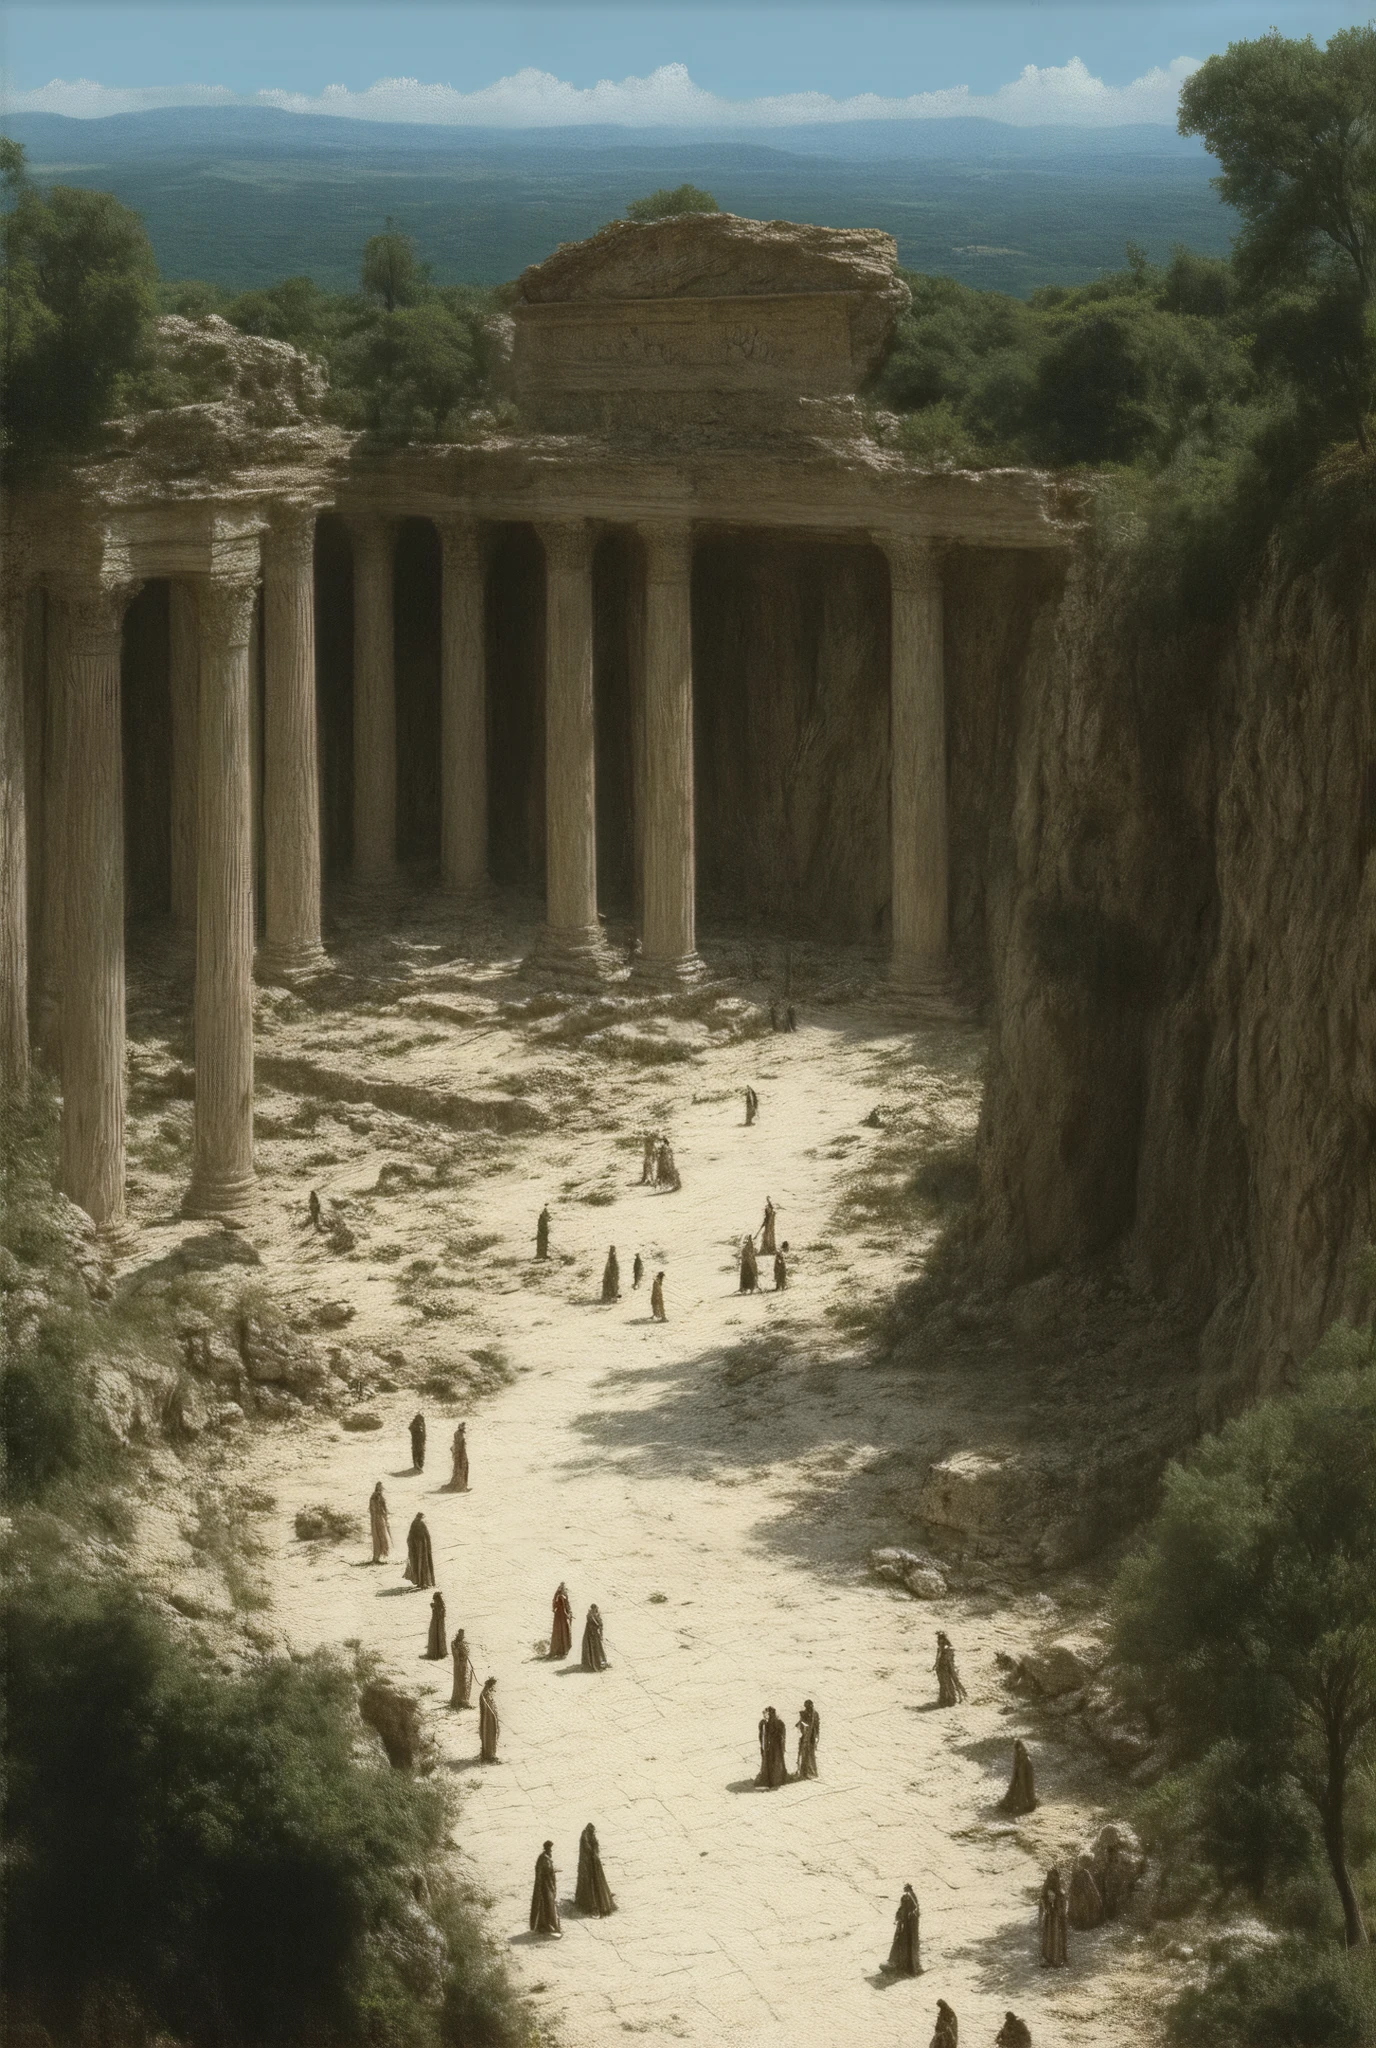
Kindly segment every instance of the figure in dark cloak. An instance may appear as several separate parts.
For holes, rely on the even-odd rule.
[[[778,1032],[780,1027],[777,1003],[771,1002],[769,1008],[770,1028],[772,1032]]]
[[[309,1198],[309,1209],[310,1219],[313,1229],[318,1232],[323,1229],[323,1216],[322,1205],[317,1190],[311,1190]]]
[[[966,1692],[958,1673],[953,1646],[945,1633],[937,1631],[937,1657],[933,1668],[938,1680],[938,1707],[952,1707],[966,1699]]]
[[[745,1124],[747,1128],[753,1126],[757,1119],[759,1106],[758,1096],[752,1085],[747,1085],[745,1089]]]
[[[642,1257],[638,1251],[633,1258],[632,1279],[633,1289],[638,1289],[642,1283],[644,1274],[644,1263]]]
[[[895,1916],[895,1931],[888,1959],[881,1967],[884,1974],[921,1975],[920,1946],[920,1911],[918,1899],[912,1886],[909,1882],[904,1887]]]
[[[1106,1917],[1105,1904],[1088,1859],[1081,1856],[1071,1873],[1067,1896],[1067,1917],[1069,1926],[1078,1931],[1089,1931],[1102,1925]]]
[[[1000,1810],[1011,1815],[1023,1815],[1034,1811],[1039,1803],[1036,1794],[1032,1762],[1025,1745],[1020,1739],[1015,1739],[1011,1782],[999,1805]]]
[[[427,1429],[424,1414],[418,1411],[409,1424],[413,1468],[417,1471],[423,1470],[425,1461]]]
[[[786,1732],[785,1725],[773,1707],[768,1706],[759,1724],[758,1735],[762,1767],[755,1782],[775,1790],[788,1782],[786,1762]]]
[[[605,1650],[603,1621],[598,1608],[595,1604],[588,1607],[581,1647],[581,1668],[586,1671],[599,1672],[609,1668]]]
[[[590,1822],[582,1832],[579,1841],[578,1874],[574,1902],[584,1912],[605,1917],[615,1911],[615,1902],[604,1873],[595,1826]]]
[[[605,1306],[614,1303],[620,1299],[619,1266],[615,1245],[611,1245],[603,1273],[601,1292],[601,1301]]]
[[[466,1443],[466,1424],[460,1422],[455,1430],[451,1445],[452,1469],[449,1491],[469,1491],[469,1464]]]
[[[786,1008],[785,1028],[788,1033],[795,1033],[797,1029],[797,1020],[795,1007],[790,1003]]]
[[[1031,2031],[1027,2024],[1011,2011],[1007,2011],[1003,2025],[995,2039],[995,2048],[1033,2048]]]
[[[774,1286],[776,1291],[783,1291],[788,1283],[788,1273],[786,1261],[781,1250],[775,1254],[773,1265]]]
[[[681,1188],[681,1177],[676,1167],[673,1151],[666,1138],[660,1142],[656,1162],[656,1185],[675,1191]]]
[[[543,1262],[549,1258],[550,1212],[546,1204],[540,1211],[537,1222],[535,1259]]]
[[[958,2022],[956,2013],[944,1999],[937,1999],[937,2018],[930,2048],[958,2048]]]
[[[656,1167],[658,1146],[656,1135],[648,1132],[643,1139],[643,1153],[641,1185],[654,1184],[656,1176]]]
[[[552,1623],[549,1656],[553,1660],[567,1656],[572,1644],[572,1605],[565,1583],[561,1581],[554,1596],[552,1606]]]
[[[740,1255],[739,1282],[739,1293],[751,1293],[758,1290],[758,1265],[752,1236],[743,1238]]]
[[[534,1883],[530,1911],[530,1931],[555,1938],[561,1938],[562,1932],[557,1896],[557,1876],[552,1857],[552,1841],[546,1841],[536,1862]]]
[[[418,1512],[408,1530],[407,1543],[407,1562],[402,1575],[418,1589],[433,1588],[436,1584],[430,1534],[422,1512]]]
[[[375,1486],[369,1501],[369,1519],[372,1544],[372,1563],[380,1563],[390,1555],[391,1536],[389,1514],[381,1480]]]
[[[761,1226],[759,1232],[759,1249],[761,1254],[772,1256],[777,1250],[775,1234],[776,1211],[771,1199],[767,1197]]]
[[[820,1735],[820,1716],[810,1699],[805,1699],[797,1725],[799,1737],[795,1775],[798,1779],[818,1777],[817,1752]]]
[[[438,1590],[432,1594],[432,1604],[425,1656],[434,1660],[443,1659],[447,1653],[447,1633],[445,1607],[442,1595]]]
[[[651,1313],[654,1320],[662,1322],[668,1320],[664,1299],[664,1274],[662,1270],[656,1273],[651,1289]]]
[[[453,1709],[471,1709],[471,1685],[476,1674],[469,1653],[464,1630],[460,1628],[452,1638],[451,1651],[453,1666],[453,1687],[450,1704]]]
[[[493,1763],[500,1761],[497,1751],[500,1734],[500,1724],[495,1697],[496,1678],[490,1676],[481,1689],[479,1701],[479,1726],[481,1761]]]
[[[1059,1868],[1051,1867],[1039,1898],[1038,1913],[1041,1964],[1047,1967],[1065,1967],[1068,1961],[1067,1948],[1068,1902],[1063,1888]]]

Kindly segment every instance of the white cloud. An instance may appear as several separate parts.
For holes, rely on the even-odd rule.
[[[801,123],[984,116],[1017,125],[1107,126],[1131,122],[1174,123],[1179,89],[1198,61],[1181,56],[1122,87],[1108,86],[1075,57],[1063,66],[1027,66],[1017,78],[985,95],[963,86],[896,97],[869,93],[838,99],[819,91],[731,101],[696,86],[682,63],[663,65],[647,76],[578,87],[531,67],[472,92],[410,78],[383,78],[361,92],[335,84],[313,96],[268,87],[246,97],[216,86],[110,88],[87,80],[53,81],[39,89],[7,94],[7,111],[50,111],[85,118],[157,107],[232,104],[272,106],[298,113],[366,120],[516,128],[597,124],[699,127],[768,127]]]

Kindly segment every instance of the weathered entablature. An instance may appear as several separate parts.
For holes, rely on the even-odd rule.
[[[947,776],[941,556],[949,548],[1063,550],[1081,518],[1078,495],[1033,472],[924,473],[869,431],[859,396],[908,297],[887,235],[690,215],[644,227],[621,223],[524,274],[515,306],[511,379],[525,426],[452,444],[383,451],[321,424],[319,372],[289,348],[236,335],[220,321],[164,323],[178,403],[129,423],[100,462],[9,502],[1,738],[0,1053],[8,1079],[23,1080],[31,1006],[63,1072],[63,1185],[103,1226],[121,1223],[124,1179],[124,802],[121,781],[121,625],[130,597],[147,583],[168,584],[171,912],[196,932],[196,1131],[190,1205],[216,1214],[252,1194],[252,974],[276,978],[309,971],[322,960],[316,533],[324,509],[347,537],[351,597],[349,839],[354,878],[384,884],[399,862],[397,539],[402,527],[429,521],[438,565],[438,860],[442,883],[460,896],[486,884],[494,809],[489,778],[504,681],[490,667],[494,558],[513,533],[541,564],[544,958],[588,974],[608,965],[599,922],[595,558],[608,537],[622,549],[638,967],[652,981],[697,972],[695,735],[702,556],[773,540],[863,552],[888,603],[873,640],[886,653],[887,848],[882,903],[898,980],[919,983],[942,971],[948,937]],[[38,934],[34,1005],[28,1002],[27,922]],[[255,759],[261,759],[261,847],[254,847]],[[41,887],[23,879],[30,845]]]

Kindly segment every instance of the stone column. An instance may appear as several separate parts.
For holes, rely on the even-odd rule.
[[[948,935],[948,864],[943,616],[939,563],[929,543],[891,535],[883,540],[889,563],[891,588],[891,768],[892,938],[894,973],[902,981],[918,980],[945,963]]]
[[[264,584],[264,854],[265,940],[260,962],[269,974],[290,975],[316,967],[324,958],[320,935],[321,853],[315,658],[314,579],[315,511],[294,509],[275,522],[265,541]]]
[[[192,1182],[185,1206],[193,1214],[219,1214],[238,1208],[250,1198],[253,1185],[253,955],[251,709],[251,646],[255,605],[254,581],[211,577],[199,584],[198,607],[201,629],[198,776],[197,915],[195,995],[195,1116]]]
[[[197,721],[199,642],[195,589],[187,582],[178,580],[171,583],[169,616],[171,767],[170,885],[172,917],[178,929],[194,932],[196,918]]]
[[[458,891],[481,887],[487,874],[487,828],[486,677],[483,550],[477,520],[463,517],[440,525],[442,559],[441,794],[441,875],[445,887]]]
[[[652,975],[690,976],[701,970],[695,948],[695,848],[691,600],[692,534],[686,522],[645,528],[646,583],[644,636],[645,753],[645,812],[641,965]]]
[[[6,561],[7,581],[0,595],[0,1099],[26,1091],[29,1075],[28,991],[28,902],[24,642],[28,589],[13,559]]]
[[[91,583],[66,585],[61,591],[60,659],[52,683],[62,699],[65,790],[61,901],[60,1048],[63,1099],[60,1180],[63,1191],[105,1229],[122,1223],[125,1197],[125,1029],[124,874],[121,704],[121,626],[132,588]]]
[[[586,520],[544,524],[539,529],[547,564],[546,641],[546,949],[556,956],[592,961],[602,948],[597,914],[593,660],[592,531]]]
[[[43,880],[39,936],[37,1036],[48,1065],[60,1073],[62,995],[65,961],[67,747],[68,609],[62,598],[60,584],[49,582],[46,663],[43,721]]]
[[[354,751],[353,862],[356,878],[367,881],[385,880],[394,870],[396,857],[396,746],[393,593],[393,530],[391,522],[375,515],[361,515],[350,521],[353,549],[354,633],[353,744]]]

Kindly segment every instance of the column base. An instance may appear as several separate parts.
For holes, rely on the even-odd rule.
[[[670,991],[695,985],[704,979],[707,970],[700,956],[695,952],[673,958],[663,959],[648,957],[642,952],[636,955],[633,964],[633,981],[644,988]]]
[[[604,981],[617,972],[620,964],[617,954],[609,945],[599,925],[567,929],[543,928],[524,964],[529,968],[576,982]]]
[[[191,1217],[212,1217],[236,1213],[250,1204],[256,1191],[256,1176],[250,1173],[247,1177],[230,1180],[213,1180],[194,1178],[182,1203],[182,1213]]]
[[[323,946],[288,950],[266,947],[259,949],[255,959],[255,978],[261,982],[290,985],[329,970],[332,964]]]

